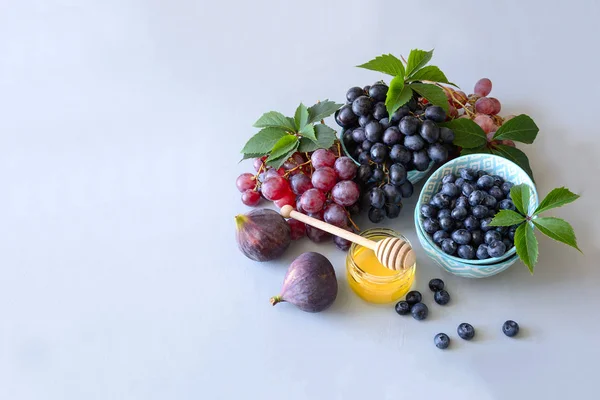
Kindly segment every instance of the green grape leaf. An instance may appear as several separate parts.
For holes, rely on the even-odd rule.
[[[320,148],[318,143],[309,139],[305,138],[300,138],[300,141],[298,151],[303,153],[307,152],[311,152],[316,150]]]
[[[293,148],[283,155],[277,158],[267,162],[268,165],[274,167],[272,168],[279,169],[297,150],[297,148]]]
[[[541,202],[535,211],[533,215],[537,215],[541,213],[550,209],[557,208],[577,200],[580,196],[572,192],[568,189],[564,187],[553,189]]]
[[[307,107],[303,104],[301,103],[298,107],[295,112],[294,120],[296,128],[299,131],[307,125],[309,117],[309,111]]]
[[[415,91],[421,96],[425,98],[432,104],[437,105],[441,107],[447,112],[449,108],[448,98],[442,88],[432,84],[414,83],[410,83],[408,86]]]
[[[460,155],[481,154],[491,154],[491,151],[487,145],[484,145],[479,147],[473,148],[462,148]]]
[[[258,128],[271,127],[277,127],[282,128],[293,133],[296,129],[296,127],[293,119],[286,117],[282,114],[274,111],[271,111],[264,114],[255,122],[253,126]]]
[[[410,53],[407,61],[406,72],[406,77],[412,77],[412,74],[424,67],[431,59],[433,54],[433,50],[427,51],[417,49],[413,49]]]
[[[297,151],[304,152],[311,152],[321,148],[327,149],[331,147],[334,143],[336,139],[336,135],[335,131],[328,126],[323,124],[315,124],[314,128],[316,132],[317,140],[315,141],[309,139],[304,137],[300,139],[300,145]]]
[[[240,162],[244,160],[252,158],[256,158],[264,156],[267,153],[244,153],[242,158],[240,161]]]
[[[515,232],[514,241],[518,256],[529,269],[532,275],[534,271],[534,267],[537,262],[538,256],[538,243],[534,233],[533,226],[529,223],[525,223],[518,226]]]
[[[402,61],[397,58],[391,54],[384,55],[378,56],[366,63],[356,66],[358,67],[380,72],[390,75],[394,76],[400,76],[404,77],[405,73],[405,69]]]
[[[308,123],[315,123],[331,115],[341,107],[342,105],[329,100],[325,100],[308,108],[309,117],[308,119]]]
[[[463,150],[476,148],[482,151],[475,151],[475,153],[484,152],[483,148],[487,148],[487,142],[486,135],[482,128],[469,118],[458,118],[438,125],[451,129],[455,135],[454,144],[463,148]]]
[[[299,142],[297,137],[293,135],[286,135],[279,140],[274,146],[266,162],[268,165],[275,166],[279,159],[283,157],[285,159],[282,163],[290,157],[286,155],[290,152],[293,154],[299,146]]]
[[[436,66],[426,66],[421,69],[415,72],[407,81],[429,81],[448,84],[453,86],[458,87],[457,85],[448,81],[444,73]]]
[[[521,114],[505,122],[496,132],[494,136],[494,140],[511,140],[529,144],[533,143],[539,131],[539,129],[533,120],[528,116],[524,114]]]
[[[511,226],[516,225],[521,223],[526,220],[523,216],[516,212],[511,210],[500,210],[494,217],[489,225],[492,226]]]
[[[525,184],[514,185],[510,190],[511,198],[513,203],[518,211],[524,215],[528,215],[529,209],[529,203],[530,199],[531,191],[529,186]]]
[[[280,127],[267,127],[260,131],[248,140],[241,152],[245,154],[260,155],[264,155],[268,154],[276,143],[284,136],[289,136],[284,128]]]
[[[397,76],[391,80],[385,102],[386,108],[390,116],[399,108],[410,100],[412,96],[412,90],[404,85],[404,80],[402,76]]]
[[[545,235],[555,240],[571,246],[581,252],[577,244],[576,236],[572,227],[568,222],[559,218],[551,217],[540,217],[532,220],[533,224]]]
[[[314,127],[312,124],[308,124],[303,127],[299,132],[300,135],[314,141],[318,141],[316,136]]]
[[[523,169],[531,178],[535,182],[528,158],[525,153],[520,150],[516,148],[505,145],[496,145],[492,150],[492,154],[498,155],[507,159],[513,162]]]

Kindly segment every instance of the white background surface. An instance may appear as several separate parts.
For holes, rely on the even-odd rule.
[[[405,398],[488,399],[595,398],[597,387],[599,280],[598,189],[600,142],[598,127],[598,2],[589,1],[549,2],[488,2],[310,1],[300,2],[156,0],[62,1],[0,1],[0,388],[1,400],[187,399],[396,399]],[[251,169],[250,162],[237,164],[241,145],[256,131],[251,126],[261,113],[274,109],[291,115],[298,103],[330,98],[341,102],[348,86],[371,84],[382,75],[352,67],[382,53],[407,54],[411,48],[436,48],[433,61],[468,92],[479,77],[490,77],[506,114],[523,112],[532,116],[542,129],[534,146],[523,147],[530,157],[541,195],[562,184],[583,195],[578,202],[554,213],[573,223],[585,256],[542,237],[539,262],[534,278],[522,264],[486,280],[463,280],[441,273],[415,244],[419,258],[417,288],[422,290],[432,311],[424,323],[395,315],[392,306],[378,307],[361,302],[346,286],[342,253],[329,244],[295,243],[280,261],[260,265],[247,259],[235,248],[233,215],[245,211],[233,182],[239,173]],[[335,264],[340,284],[340,295],[332,308],[321,314],[305,314],[286,303],[273,308],[267,300],[279,290],[288,262],[307,249],[322,252]],[[454,300],[446,309],[434,305],[425,283],[432,277],[443,277]],[[416,242],[412,222],[413,197],[400,218],[389,225]],[[476,326],[478,339],[466,343],[456,337],[456,326],[465,320]],[[510,318],[522,324],[522,338],[508,339],[500,331],[501,323]],[[453,349],[443,352],[434,347],[432,337],[441,330],[453,336]]]

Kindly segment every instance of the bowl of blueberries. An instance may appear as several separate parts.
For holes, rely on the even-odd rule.
[[[487,154],[472,154],[453,159],[436,170],[426,182],[420,194],[415,210],[414,216],[417,235],[426,253],[444,269],[458,276],[477,278],[495,275],[515,263],[518,258],[514,245],[514,235],[516,227],[495,227],[489,226],[495,214],[501,210],[516,210],[510,195],[511,186],[519,184],[526,184],[531,188],[530,213],[538,206],[538,197],[534,184],[526,172],[509,160],[498,156]]]

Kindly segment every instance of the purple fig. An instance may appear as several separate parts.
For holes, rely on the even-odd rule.
[[[337,281],[334,269],[330,261],[324,256],[318,253],[312,252],[308,252],[302,254],[293,261],[287,271],[282,287],[281,294],[270,299],[271,304],[275,305],[280,302],[288,302],[293,304],[302,310],[308,312],[319,312],[324,310],[330,306],[336,298],[338,289]]]
[[[270,209],[258,209],[251,211],[245,215],[241,214],[235,217],[237,227],[236,236],[237,242],[240,249],[244,255],[253,260],[262,262],[273,260],[281,256],[289,246],[291,241],[291,233],[290,226],[280,214]]]

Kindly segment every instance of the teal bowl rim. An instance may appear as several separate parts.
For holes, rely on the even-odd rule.
[[[420,182],[423,178],[423,176],[431,172],[433,168],[435,163],[431,161],[427,169],[423,171],[413,170],[407,171],[408,176],[408,180],[413,184]],[[355,164],[360,166],[361,164],[351,155],[347,149],[343,140],[343,134],[347,128],[342,128],[338,137],[340,144],[344,154],[352,160]],[[422,175],[415,179],[414,176],[416,175]]]
[[[516,255],[516,247],[514,246],[501,257],[493,258],[482,260],[467,260],[454,256],[446,254],[440,249],[438,245],[433,242],[431,237],[423,231],[419,210],[422,203],[423,193],[426,187],[431,183],[435,174],[434,172],[427,180],[423,186],[419,195],[415,208],[415,225],[419,227],[424,234],[424,237],[431,246],[444,257],[446,257],[455,261],[471,265],[485,265],[491,263],[502,261],[515,255]],[[465,159],[475,156],[484,156],[491,159],[495,158],[507,163],[511,164],[523,174],[530,181],[526,182],[531,189],[537,204],[539,201],[539,197],[535,185],[527,173],[523,169],[513,162],[503,157],[490,154],[476,153],[458,157],[447,162],[437,169],[441,169]]]

